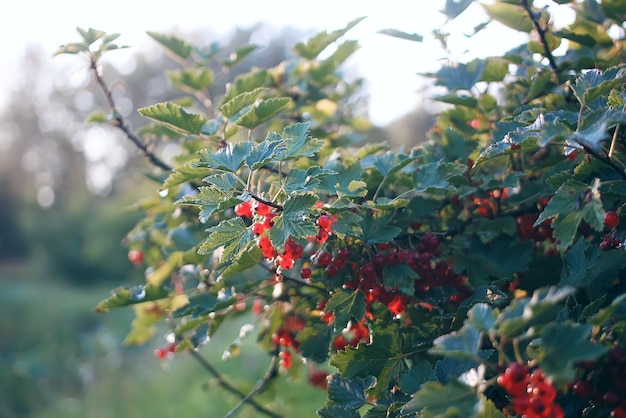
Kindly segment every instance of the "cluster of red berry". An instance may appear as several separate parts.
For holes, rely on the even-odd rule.
[[[295,339],[298,332],[305,328],[305,322],[299,317],[294,315],[290,315],[285,318],[285,324],[272,335],[272,341],[280,350],[279,354],[280,362],[280,366],[285,369],[290,369],[292,365],[293,355],[292,350],[297,354],[299,351],[300,343]]]
[[[284,248],[283,252],[279,253],[270,240],[266,232],[273,227],[276,214],[272,207],[261,202],[257,202],[253,205],[252,201],[246,201],[236,205],[235,210],[236,215],[244,218],[253,219],[252,231],[258,237],[257,242],[262,252],[263,257],[269,261],[273,261],[280,270],[289,270],[293,268],[296,260],[300,259],[304,253],[303,247],[291,237],[285,242]],[[309,240],[316,241],[321,244],[325,243],[332,232],[332,224],[336,221],[336,217],[331,215],[322,214],[317,219],[317,224],[319,229],[317,234],[308,238]],[[312,276],[310,269],[305,267],[302,271],[301,274],[304,279],[308,279]]]
[[[552,233],[551,223],[551,219],[544,220],[541,224],[536,226],[534,225],[540,213],[528,213],[518,216],[516,219],[516,227],[520,240],[524,240],[531,239],[535,241],[535,243],[541,243],[545,241],[554,241]]]
[[[540,369],[536,369],[531,373],[530,369],[524,364],[518,363],[512,363],[506,369],[503,374],[499,375],[497,379],[498,384],[512,397],[511,405],[514,412],[521,415],[526,418],[564,418],[564,413],[560,405],[556,404],[557,391],[551,383]]]
[[[604,216],[604,222],[607,227],[611,229],[611,231],[603,236],[603,239],[600,244],[599,248],[604,251],[612,249],[621,248],[623,245],[623,241],[617,238],[615,229],[619,223],[620,218],[616,212],[612,211],[607,211]]]
[[[417,273],[418,277],[413,283],[415,298],[421,298],[434,288],[450,288],[455,292],[450,296],[449,301],[455,303],[461,303],[467,295],[468,291],[465,286],[466,277],[454,272],[450,262],[436,259],[441,255],[440,241],[434,234],[426,233],[414,249],[399,251],[390,248],[389,244],[380,244],[376,246],[376,253],[365,263],[360,265],[356,262],[349,262],[350,253],[345,249],[339,250],[334,257],[330,253],[322,254],[318,257],[317,264],[326,268],[326,274],[332,277],[340,270],[347,266],[351,268],[354,279],[343,287],[362,290],[366,297],[367,311],[371,313],[371,305],[375,302],[384,304],[392,314],[397,315],[403,313],[412,299],[407,295],[399,293],[398,289],[385,287],[383,281],[384,268],[404,264]]]
[[[362,342],[368,345],[371,341],[369,328],[364,323],[364,321],[356,321],[352,320],[343,332],[334,340],[334,348],[337,350],[344,350],[346,346],[351,345],[349,346],[355,347]]]
[[[602,358],[595,362],[589,361],[583,362],[578,365],[581,375],[571,386],[572,392],[581,399],[585,399],[592,404],[598,406],[604,406],[612,410],[609,416],[619,418],[626,418],[626,358],[622,349],[618,347],[614,347]]]
[[[352,320],[348,325],[334,341],[333,345],[336,350],[344,350],[347,345],[355,347],[361,342],[368,344],[370,343],[370,333],[369,329],[365,324],[365,319],[361,321],[356,321]],[[321,312],[320,319],[327,324],[332,324],[335,319],[334,313],[331,311],[324,311],[328,300],[323,300],[317,303],[317,310]]]

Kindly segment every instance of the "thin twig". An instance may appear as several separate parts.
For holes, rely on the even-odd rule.
[[[188,350],[192,357],[199,362],[201,366],[213,376],[221,387],[241,398],[242,402],[249,404],[260,413],[273,418],[281,418],[283,417],[269,410],[257,402],[248,395],[239,390],[226,381],[220,373],[203,357],[195,350]]]
[[[113,122],[112,124],[122,130],[128,139],[138,147],[153,165],[165,171],[171,171],[172,167],[162,160],[149,149],[149,145],[136,135],[129,127],[122,115],[117,111],[115,103],[112,97],[111,91],[98,71],[98,63],[95,56],[90,56],[90,68],[93,72],[96,81],[101,88],[104,94],[113,117]]]
[[[556,63],[549,46],[546,36],[546,31],[540,24],[538,19],[538,15],[533,12],[528,0],[522,0],[522,4],[530,19],[533,25],[533,26],[539,37],[540,42],[544,50],[544,56],[548,59],[551,69],[557,73],[561,72],[560,71]]]
[[[234,408],[229,411],[225,418],[232,418],[236,416],[240,409],[244,407],[256,395],[261,393],[269,382],[278,375],[278,356],[274,355],[271,360],[270,365],[268,369],[262,379],[258,381],[257,386],[249,393],[244,397],[241,400]]]
[[[608,158],[612,158],[615,148],[619,131],[620,124],[619,126],[619,123],[615,128],[610,147],[608,154]]]

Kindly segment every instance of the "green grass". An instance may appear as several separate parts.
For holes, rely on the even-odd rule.
[[[98,315],[90,311],[97,302],[108,294],[108,288],[77,289],[67,285],[41,280],[5,279],[0,280],[0,333],[4,336],[0,342],[0,391],[6,394],[0,396],[0,417],[65,418],[115,418],[222,417],[240,401],[225,390],[186,352],[164,362],[155,358],[151,351],[164,343],[165,328],[157,334],[157,339],[143,347],[123,347],[122,342],[132,317],[132,309],[120,309],[105,315]],[[250,391],[268,367],[270,358],[254,343],[254,332],[243,344],[241,354],[225,362],[220,359],[225,347],[236,338],[242,325],[253,317],[240,317],[237,322],[223,325],[213,339],[201,349],[201,354],[234,385],[245,393]],[[296,368],[294,376],[282,376],[271,382],[263,393],[254,399],[283,416],[315,417],[315,410],[322,406],[326,398],[325,392],[306,384],[306,367]],[[247,405],[237,417],[257,417],[262,415]]]

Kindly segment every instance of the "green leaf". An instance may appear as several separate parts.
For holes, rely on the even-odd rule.
[[[138,109],[138,113],[164,124],[169,128],[183,134],[188,134],[199,135],[206,121],[206,119],[200,115],[187,113],[181,106],[170,102],[166,102]]]
[[[480,3],[490,17],[508,27],[522,32],[529,33],[533,30],[533,24],[525,10],[520,6],[503,2],[497,2],[499,3],[492,4]]]
[[[419,389],[425,382],[436,379],[433,370],[433,368],[430,362],[424,359],[420,359],[413,363],[410,370],[403,372],[400,377],[400,383],[402,391],[407,394],[412,394],[418,391]]]
[[[585,360],[596,360],[607,352],[607,347],[591,342],[592,325],[580,324],[569,322],[558,324],[552,323],[545,327],[539,347],[534,355],[543,371],[559,386],[563,385],[574,380],[575,376],[574,363]]]
[[[96,312],[101,313],[105,313],[114,308],[167,298],[170,291],[166,288],[160,285],[154,284],[146,284],[130,288],[122,286],[111,291],[111,296],[98,303],[94,310]]]
[[[176,167],[169,175],[164,182],[161,189],[167,189],[177,185],[203,177],[207,175],[209,171],[205,168],[192,167],[191,162],[190,162],[180,166]]]
[[[325,306],[325,311],[329,312],[333,311],[335,316],[335,327],[336,333],[340,333],[350,320],[353,318],[357,321],[362,321],[366,311],[364,294],[360,290],[352,291],[348,291],[342,289],[333,294]]]
[[[368,391],[369,395],[379,398],[388,391],[388,387],[393,377],[398,376],[405,365],[397,327],[378,328],[369,345],[361,344],[356,347],[346,346],[345,351],[340,351],[331,358],[330,364],[338,369],[342,375],[350,379],[357,377],[365,378],[369,376],[376,376],[376,385]]]
[[[224,279],[255,266],[258,265],[262,258],[261,250],[253,240],[247,246],[244,250],[239,253],[233,261],[222,273],[219,278]]]
[[[154,32],[146,32],[149,36],[166,48],[175,55],[181,58],[186,59],[190,56],[192,50],[192,46],[183,40],[174,36],[161,34]]]
[[[226,192],[235,190],[238,185],[240,185],[236,177],[233,173],[221,173],[207,176],[203,178],[203,182],[210,184],[216,187],[220,190]]]
[[[316,411],[317,415],[323,418],[360,418],[361,416],[358,412],[351,408],[344,406],[333,404],[329,404],[321,408]]]
[[[420,418],[465,417],[470,417],[467,412],[476,410],[479,399],[475,389],[465,385],[456,380],[454,380],[445,385],[438,382],[426,382],[419,391],[414,394],[412,398],[401,411],[407,413],[421,411]]]
[[[419,193],[439,194],[457,190],[449,181],[455,177],[463,175],[466,169],[464,165],[457,161],[455,162],[434,162],[419,166],[413,173],[412,178],[414,189]]]
[[[267,88],[262,87],[258,87],[250,91],[247,91],[237,95],[224,102],[223,104],[219,106],[219,109],[226,118],[231,118],[244,108],[253,104],[266,89]]]
[[[482,334],[479,330],[469,325],[465,325],[458,331],[453,332],[449,334],[438,336],[433,342],[433,346],[428,352],[432,354],[455,358],[461,358],[474,359],[478,356],[481,344]]]
[[[245,158],[246,163],[251,170],[255,170],[263,166],[283,152],[285,145],[283,141],[267,141],[267,140],[255,145],[254,145]]]
[[[562,266],[560,280],[559,284],[565,286],[580,287],[588,285],[589,272],[593,272],[596,268],[599,260],[600,251],[598,246],[589,244],[589,242],[581,239],[573,245],[571,249],[562,255]]]
[[[600,231],[603,229],[603,221],[604,211],[602,207],[599,190],[599,182],[596,181],[592,187],[580,182],[574,181],[567,181],[561,185],[537,219],[535,226],[539,225],[546,219],[553,219],[551,226],[554,230],[553,234],[557,241],[557,247],[562,250],[568,248],[572,243],[574,239],[580,223],[583,219],[587,221],[593,229]]]
[[[414,280],[420,277],[418,274],[406,264],[397,264],[395,265],[386,265],[383,269],[382,275],[384,287],[387,289],[396,289],[406,295],[413,296],[415,293]]]
[[[185,196],[177,201],[176,204],[183,204],[196,206],[200,207],[199,219],[201,223],[206,223],[211,215],[216,212],[229,208],[238,204],[241,200],[228,196],[225,192],[212,185],[210,186],[200,186],[198,194]]]
[[[204,323],[208,322],[205,316],[209,314],[226,308],[232,305],[238,301],[237,294],[232,291],[217,291],[212,289],[208,290],[204,289],[200,290],[193,290],[189,297],[189,302],[172,313],[172,317],[179,318],[187,316],[194,318],[202,318]],[[195,323],[194,326],[187,327],[183,326],[177,329],[178,333],[191,330],[202,323]]]
[[[230,142],[225,148],[220,148],[216,153],[208,149],[199,150],[200,160],[192,165],[192,167],[203,167],[226,171],[235,172],[242,166],[245,159],[252,149],[252,143],[245,141],[247,142],[240,142],[233,145]]]
[[[594,37],[588,34],[578,33],[571,31],[566,28],[554,32],[554,35],[570,40],[584,46],[590,47],[594,47],[596,45],[596,41]]]
[[[367,194],[367,183],[363,181],[359,180],[354,180],[346,185],[339,183],[335,186],[337,196],[340,198],[350,198],[348,199],[363,197]]]
[[[492,306],[498,307],[508,304],[509,298],[506,293],[501,290],[496,286],[492,285],[485,285],[483,286],[479,286],[475,288],[473,294],[469,298],[465,299],[460,306],[463,307],[469,307],[478,303],[486,303]],[[481,328],[475,324],[476,328]]]
[[[264,99],[256,102],[249,111],[244,114],[238,119],[234,123],[249,129],[253,129],[277,115],[287,108],[292,100],[287,97],[282,97],[280,98],[276,98]]]
[[[480,402],[477,409],[476,413],[473,418],[505,418],[504,413],[497,408],[493,401],[487,398],[483,395],[480,395]]]
[[[496,278],[510,277],[515,273],[521,272],[525,271],[533,256],[534,244],[531,240],[520,242],[513,237],[499,236],[488,244],[473,240],[466,252],[456,254],[454,261],[454,268],[456,272],[460,272],[465,271],[469,282],[475,286],[479,286],[487,283],[489,277]]]
[[[422,42],[424,37],[416,33],[409,33],[395,29],[384,29],[377,32],[379,33],[406,40],[417,42]]]
[[[282,139],[285,141],[286,149],[284,153],[281,157],[282,160],[286,160],[303,157],[313,157],[324,145],[325,141],[311,138],[309,136],[309,123],[304,123],[301,122],[289,125],[284,128],[282,134]]]
[[[267,70],[255,70],[248,73],[243,74],[237,77],[228,89],[223,101],[223,105],[237,96],[247,92],[252,92],[257,89],[265,86],[269,77]]]
[[[301,239],[316,235],[319,229],[312,217],[312,207],[318,200],[317,196],[310,194],[292,195],[285,202],[281,214],[273,218],[274,225],[269,231],[268,235],[272,243],[277,249],[281,250],[289,237],[296,239]]]
[[[478,101],[475,97],[463,94],[458,95],[454,94],[449,94],[447,95],[440,95],[433,97],[433,100],[439,101],[445,103],[461,106],[463,106],[474,109],[478,106]]]
[[[83,52],[89,52],[89,46],[82,42],[80,43],[69,43],[61,46],[55,51],[54,56],[65,54],[77,54]]]
[[[326,176],[336,174],[334,171],[321,168],[320,166],[310,166],[305,170],[299,169],[297,168],[291,169],[284,180],[284,190],[288,193],[313,191],[320,183],[322,178]]]
[[[315,325],[310,325],[297,333],[296,340],[300,343],[299,350],[301,356],[307,360],[319,363],[323,363],[328,359],[329,353],[329,349],[332,339],[332,327],[328,326],[325,324],[317,324]]]
[[[626,294],[621,294],[613,300],[611,304],[605,308],[601,310],[589,320],[589,323],[595,325],[602,325],[609,321],[611,317],[618,309],[622,308],[625,304],[626,298]]]
[[[569,139],[583,145],[585,145],[597,151],[601,151],[602,147],[601,142],[609,138],[607,129],[618,123],[626,123],[626,114],[618,110],[608,110],[601,108],[592,112],[585,116],[578,128]]]
[[[338,39],[364,19],[364,17],[360,17],[350,22],[342,29],[329,33],[325,31],[321,32],[309,39],[306,43],[302,42],[297,43],[294,48],[295,52],[301,57],[312,60],[317,58],[318,55],[327,47]]]
[[[366,246],[367,246],[379,243],[386,243],[392,241],[401,231],[399,228],[389,225],[391,218],[390,216],[385,216],[373,217],[368,211],[363,218],[362,227],[363,233],[362,240]]]
[[[106,36],[106,33],[102,31],[93,28],[89,28],[86,30],[82,28],[78,27],[76,29],[84,40],[86,44],[90,45],[103,38]]]
[[[550,322],[555,320],[562,307],[561,305],[565,299],[573,293],[573,289],[561,287],[559,288],[552,287],[538,289],[533,293],[532,298],[526,298],[514,299],[509,306],[502,310],[498,316],[495,327],[504,337],[514,337],[519,336],[531,327],[536,327],[534,332],[538,332],[544,326]]]
[[[207,68],[187,68],[182,70],[168,71],[167,75],[175,86],[184,90],[188,88],[194,91],[201,91],[210,87],[213,81],[213,72]]]
[[[109,122],[110,118],[109,117],[106,113],[102,112],[92,112],[88,117],[86,121],[88,123],[104,123]]]
[[[497,318],[497,313],[489,304],[483,303],[477,303],[468,311],[467,318],[467,324],[477,330],[488,333],[492,331],[495,325]]]
[[[398,171],[405,167],[409,164],[414,161],[414,158],[411,158],[402,153],[396,152],[391,152],[389,151],[382,155],[375,156],[373,160],[372,165],[385,177]]]
[[[509,62],[501,58],[487,58],[485,61],[485,66],[481,75],[481,81],[488,82],[499,82],[504,80],[509,71]]]
[[[363,221],[361,217],[356,214],[349,211],[349,210],[345,210],[338,213],[338,219],[332,226],[334,232],[339,235],[349,235],[360,236],[363,232],[361,225]]]
[[[328,399],[334,403],[354,409],[358,409],[359,408],[367,403],[367,399],[365,391],[370,388],[375,384],[375,379],[370,377],[365,379],[347,379],[338,374],[332,374],[328,381]]]
[[[253,238],[253,236],[246,226],[241,218],[236,218],[223,220],[217,225],[206,230],[208,237],[201,243],[198,249],[198,253],[202,255],[211,254],[218,248],[223,247],[223,251],[220,257],[220,263],[230,259],[240,252]]]
[[[586,71],[579,75],[575,82],[571,87],[574,94],[581,104],[581,105],[586,106],[599,97],[608,94],[610,90],[621,86],[626,78],[626,68],[623,66],[616,66],[603,71],[597,69],[593,69]]]
[[[256,45],[246,45],[237,49],[237,50],[230,54],[229,58],[221,61],[222,65],[228,68],[233,68],[238,64],[246,57],[257,49],[259,47]]]
[[[446,0],[445,7],[441,12],[450,20],[454,19],[462,13],[474,0]]]
[[[435,84],[445,87],[450,91],[465,90],[470,91],[476,83],[478,83],[481,79],[485,65],[485,61],[476,59],[467,64],[461,63],[452,63],[442,66],[437,73],[429,73],[424,75],[434,78]]]

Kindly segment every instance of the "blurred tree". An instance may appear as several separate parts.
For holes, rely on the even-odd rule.
[[[137,274],[125,260],[124,251],[121,242],[136,220],[134,214],[122,212],[124,198],[140,184],[131,174],[152,169],[124,135],[112,127],[84,123],[95,110],[106,110],[107,106],[102,93],[92,81],[86,67],[69,68],[54,62],[38,46],[26,50],[5,109],[0,109],[0,189],[0,262],[25,254],[31,245],[42,262],[36,264],[45,269],[46,275],[61,277],[76,283],[88,284],[100,280],[122,280]],[[125,84],[114,84],[113,94],[120,111],[135,131],[148,121],[133,110],[157,102],[176,99],[177,93],[170,88],[171,81],[162,70],[174,71],[180,65],[162,53],[160,48],[116,52],[118,60],[105,62],[104,75],[111,82],[123,79]],[[211,69],[225,82],[216,84],[222,91],[209,91],[209,96],[221,96],[225,84],[255,66],[268,67],[288,59],[291,53],[287,41],[305,36],[292,29],[274,29],[259,25],[250,28],[237,30],[226,40],[214,41],[215,35],[209,32],[200,32],[186,35],[206,45],[206,50],[225,60],[243,46],[260,42],[265,43],[245,58],[235,71],[222,67]],[[157,187],[147,180],[140,187]]]

